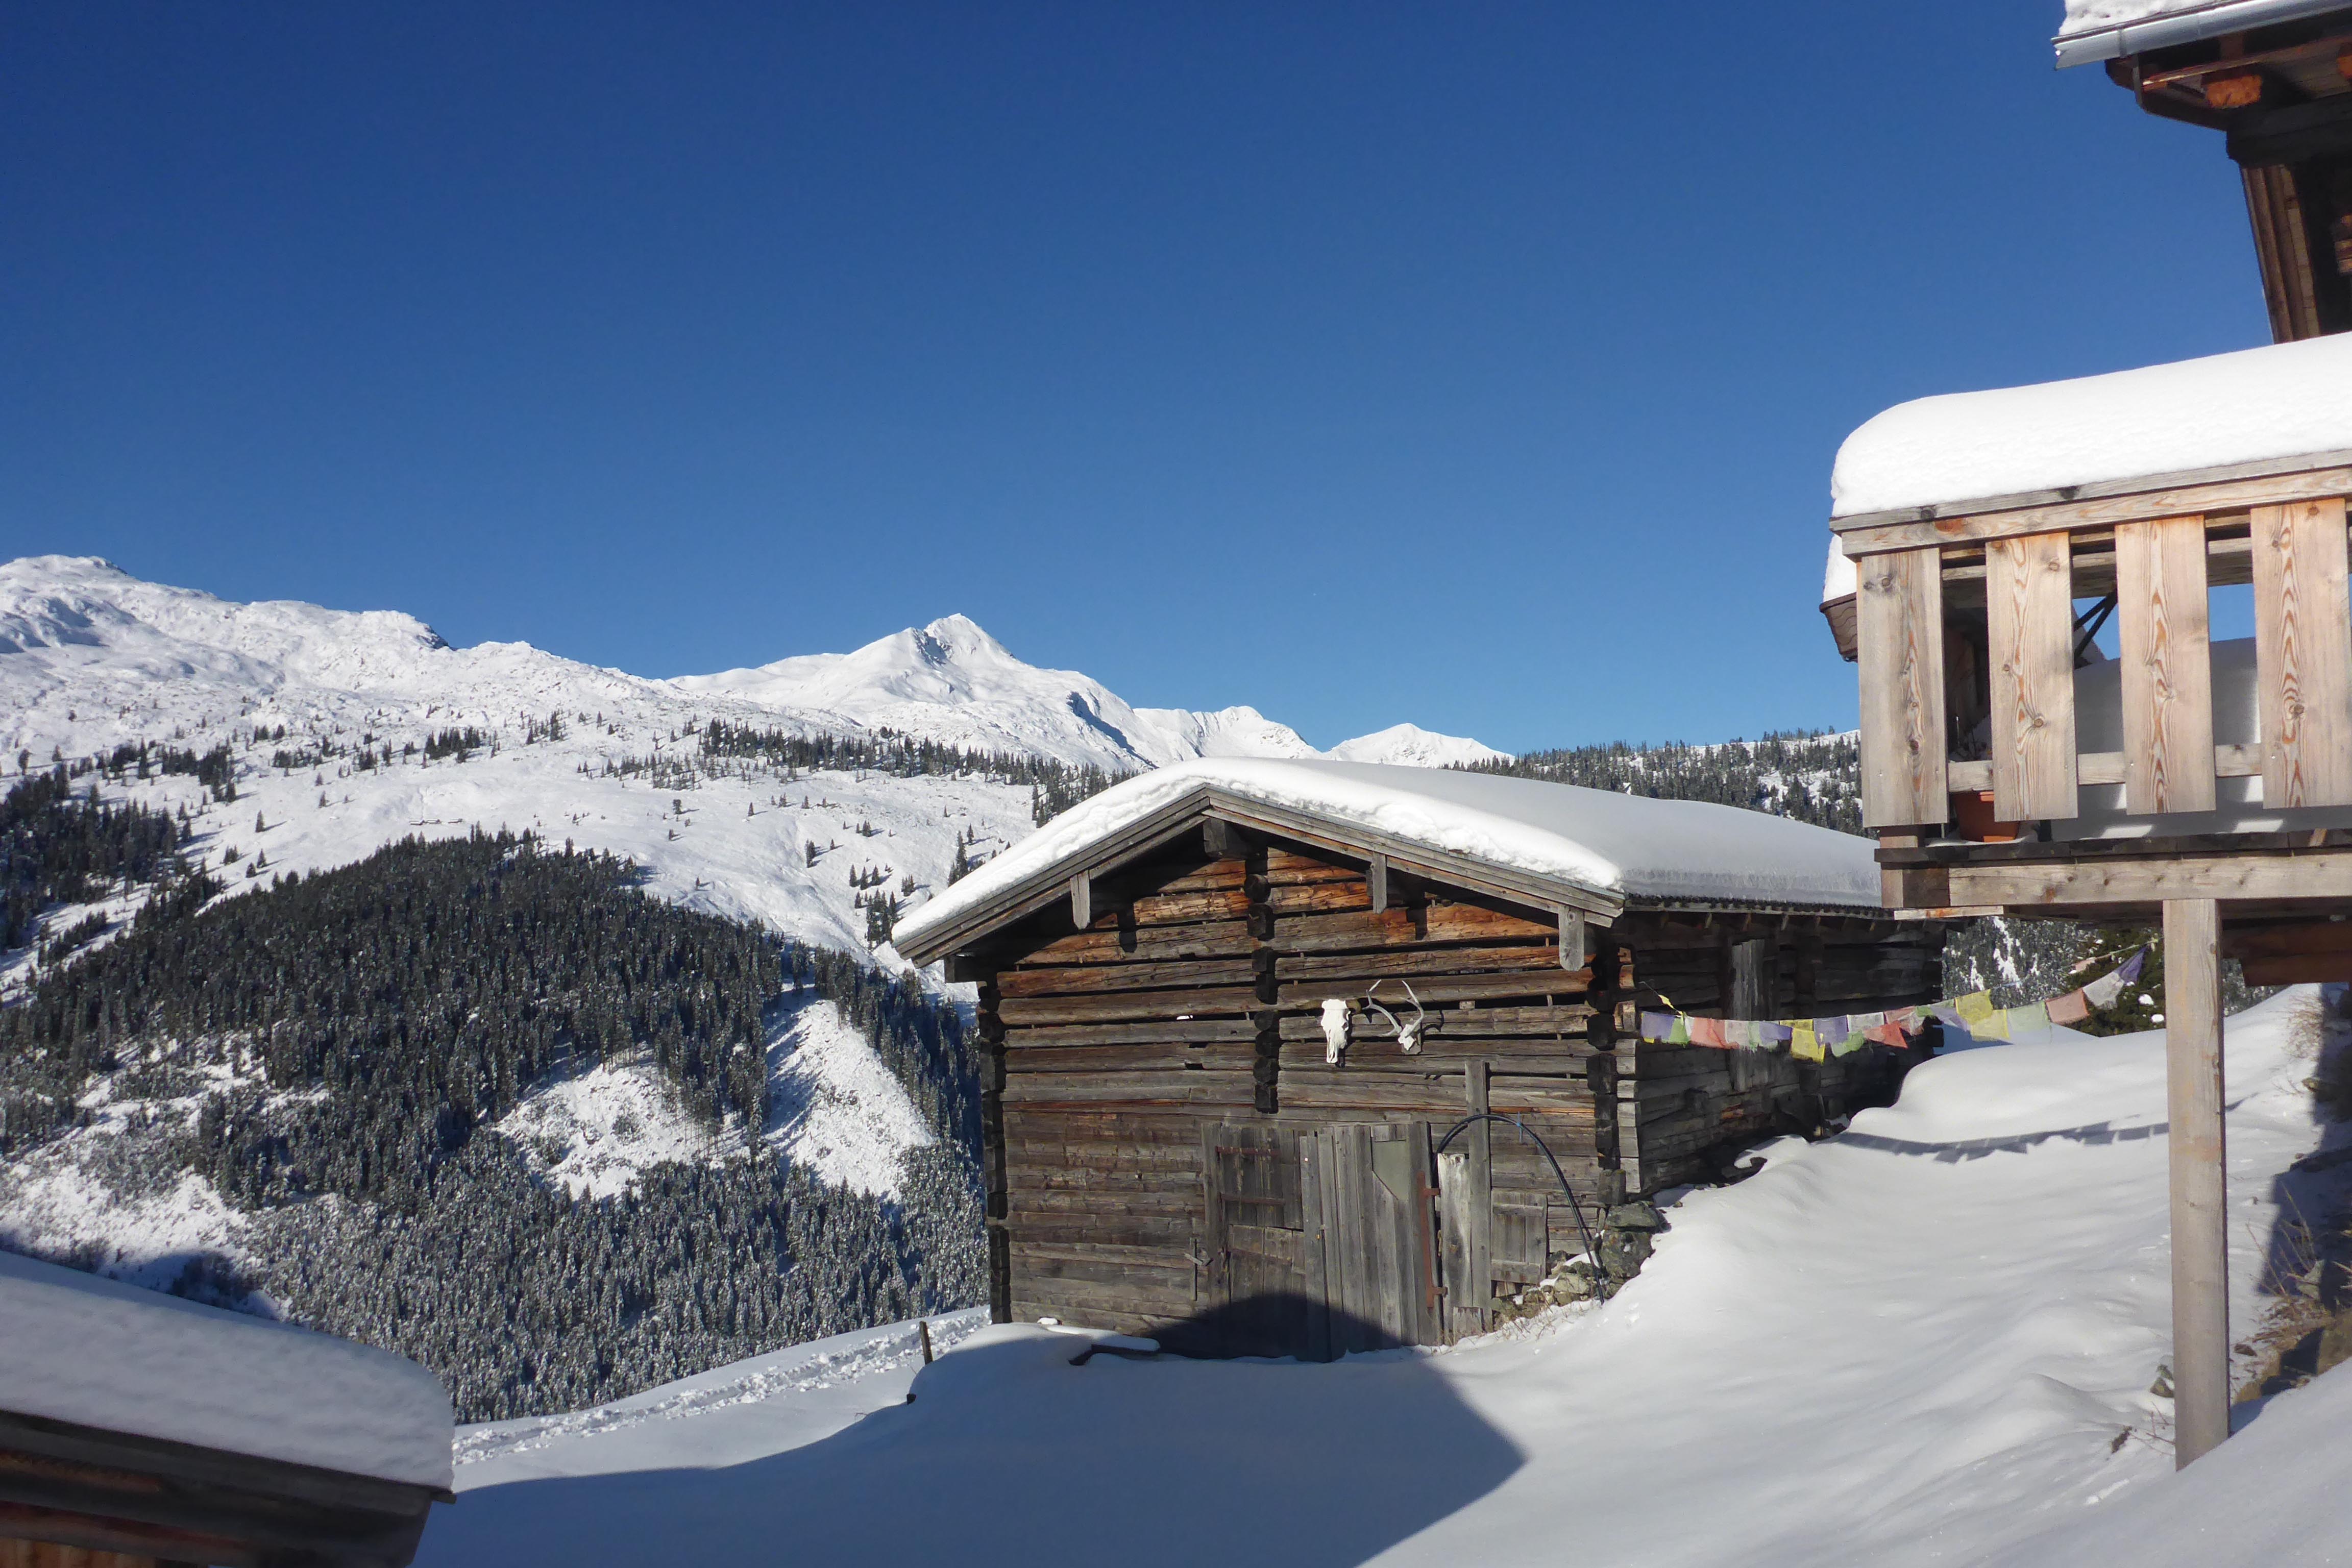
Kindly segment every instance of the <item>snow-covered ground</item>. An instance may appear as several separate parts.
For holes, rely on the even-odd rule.
[[[2058,1037],[1948,1054],[1912,1074],[1897,1107],[1864,1114],[1838,1140],[1780,1144],[1759,1176],[1681,1198],[1648,1268],[1608,1305],[1443,1352],[1390,1352],[1334,1363],[1070,1361],[1080,1342],[1028,1326],[982,1329],[904,1388],[904,1364],[858,1382],[730,1404],[725,1427],[591,1414],[541,1426],[528,1454],[478,1428],[461,1438],[460,1504],[435,1520],[420,1563],[456,1564],[672,1559],[973,1563],[1248,1561],[1740,1565],[2100,1562],[2128,1539],[2130,1562],[2195,1563],[2341,1562],[2352,1555],[2352,1527],[2329,1461],[2345,1373],[2272,1401],[2224,1456],[2174,1479],[2166,1402],[2149,1393],[2169,1333],[2161,1037]],[[2264,1263],[2296,1209],[2316,1217],[2343,1193],[2288,1169],[2322,1139],[2307,1091],[2310,991],[2294,990],[2232,1021],[2229,1032],[2233,1322],[2243,1336],[2263,1321]],[[755,1363],[628,1402],[684,1412],[697,1385],[752,1389]],[[2311,1448],[2273,1471],[2260,1463],[2292,1423]],[[2172,1533],[2223,1496],[2192,1551]],[[2288,1514],[2242,1487],[2270,1488],[2303,1511]]]

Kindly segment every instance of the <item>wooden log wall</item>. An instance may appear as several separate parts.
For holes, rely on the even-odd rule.
[[[1735,1088],[1726,1055],[1636,1045],[1630,1013],[1663,992],[1685,1009],[1710,1010],[1724,994],[1725,953],[1738,923],[1650,921],[1628,946],[1601,931],[1591,963],[1562,968],[1555,919],[1387,871],[1381,909],[1363,865],[1239,841],[1214,829],[1092,883],[1083,931],[1066,900],[1016,925],[967,962],[993,973],[981,987],[992,1309],[1003,1319],[1051,1317],[1146,1333],[1215,1307],[1203,1246],[1203,1129],[1246,1120],[1303,1129],[1341,1123],[1422,1122],[1439,1139],[1467,1113],[1478,1070],[1494,1111],[1520,1120],[1555,1155],[1588,1214],[1696,1172],[1706,1151],[1766,1124],[1792,1095],[1835,1098],[1848,1070],[1757,1067]],[[1540,1278],[1553,1257],[1583,1250],[1575,1220],[1543,1152],[1511,1128],[1489,1124],[1494,1215],[1493,1273],[1503,1289]],[[1890,957],[1876,921],[1774,939],[1774,994],[1858,1006],[1923,989],[1916,956]],[[1404,1054],[1380,1015],[1360,1009],[1376,982],[1381,1003],[1409,1022],[1408,983],[1428,1016],[1421,1051]],[[1333,996],[1359,1004],[1343,1062],[1327,1065],[1319,1010]]]

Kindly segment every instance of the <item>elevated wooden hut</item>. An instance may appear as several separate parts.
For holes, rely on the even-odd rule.
[[[0,1564],[9,1568],[166,1568],[176,1563],[246,1568],[402,1568],[413,1559],[432,1503],[450,1499],[452,1421],[448,1398],[428,1372],[390,1353],[0,1252]]]
[[[1623,1267],[1646,1246],[1609,1223],[1625,1201],[1713,1173],[1724,1151],[1891,1098],[1904,1055],[1874,1046],[1814,1064],[1780,1055],[1642,1043],[1633,1026],[1640,1006],[1758,1019],[1926,1001],[1939,982],[1940,928],[1886,918],[1867,841],[1757,813],[1454,771],[1248,760],[1185,764],[1133,779],[1069,812],[900,923],[900,951],[979,986],[992,1308],[998,1321],[1043,1317],[1157,1336],[1175,1349],[1322,1355],[1381,1344],[1437,1342],[1485,1326],[1498,1300],[1592,1248]]]
[[[1824,607],[1860,658],[1864,818],[1877,834],[1889,911],[1927,918],[2007,912],[2137,923],[2161,919],[2166,934],[2179,1443],[2184,1464],[2227,1436],[2228,1385],[2218,955],[2237,952],[2254,983],[2352,978],[2352,596],[2347,596],[2347,497],[2352,497],[2352,338],[2332,336],[2065,383],[1927,399],[1883,413],[1850,437],[1837,460],[1831,580]],[[2214,590],[2250,584],[2251,638],[2215,640]],[[2112,616],[2118,658],[2100,653],[2094,636]]]

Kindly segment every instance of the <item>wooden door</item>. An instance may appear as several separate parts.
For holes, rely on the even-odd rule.
[[[1343,1125],[1300,1131],[1255,1123],[1222,1123],[1206,1131],[1207,1226],[1204,1249],[1212,1332],[1203,1336],[1222,1354],[1290,1354],[1315,1361],[1353,1352],[1444,1342],[1437,1280],[1433,1172],[1427,1124]]]
[[[1204,1152],[1207,1227],[1203,1248],[1207,1277],[1202,1297],[1211,1310],[1207,1346],[1213,1353],[1284,1355],[1327,1360],[1328,1352],[1324,1300],[1322,1237],[1307,1235],[1307,1170],[1303,1167],[1297,1131],[1258,1123],[1222,1123],[1207,1128]]]
[[[1334,1354],[1443,1341],[1437,1278],[1433,1172],[1426,1123],[1328,1126],[1302,1138],[1302,1152],[1319,1206],[1330,1350]]]

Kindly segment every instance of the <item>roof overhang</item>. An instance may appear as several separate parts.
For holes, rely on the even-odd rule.
[[[2142,19],[2059,36],[2053,40],[2058,68],[2091,64],[2344,9],[2347,0],[2206,0],[2200,4],[2184,5]]]
[[[1250,799],[1209,784],[1177,797],[1156,811],[1034,871],[937,927],[902,935],[896,942],[902,957],[924,965],[972,945],[988,933],[1069,897],[1075,879],[1108,876],[1212,820],[1354,859],[1383,859],[1390,870],[1542,911],[1580,917],[1595,926],[1612,926],[1630,910],[1755,912],[1877,918],[1879,908],[1771,899],[1633,897],[1440,849],[1348,821]]]

